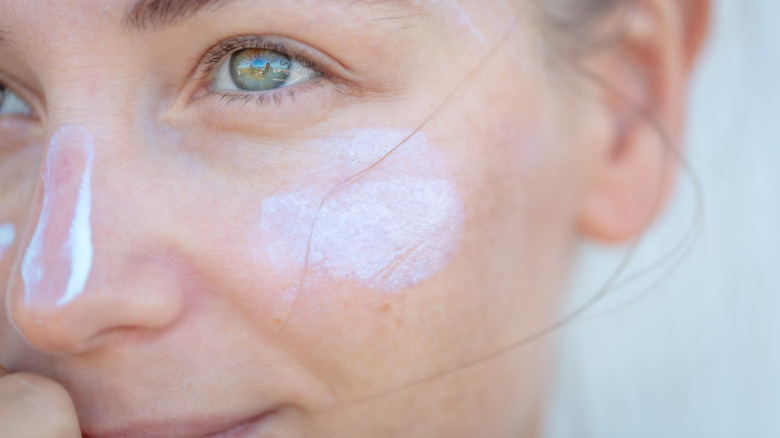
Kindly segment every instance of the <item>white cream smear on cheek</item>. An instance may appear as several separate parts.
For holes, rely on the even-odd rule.
[[[43,174],[44,184],[43,201],[39,220],[22,262],[22,277],[25,289],[25,299],[28,305],[35,302],[45,305],[65,306],[82,294],[91,271],[93,255],[92,235],[90,218],[91,212],[91,173],[94,156],[94,139],[87,129],[77,126],[64,126],[58,130],[51,139]]]
[[[394,293],[424,281],[448,265],[457,251],[464,216],[462,203],[454,184],[443,175],[441,155],[434,150],[423,134],[417,134],[395,151],[380,165],[345,184],[323,188],[306,188],[281,194],[264,200],[260,227],[270,263],[280,268],[279,274],[305,273],[307,280],[353,281],[364,287],[383,293]],[[389,129],[366,129],[331,140],[328,146],[342,152],[333,169],[347,170],[346,176],[352,176],[376,162],[407,137],[405,132]],[[345,141],[349,146],[343,151]]]
[[[12,224],[9,223],[0,225],[0,259],[4,258],[5,254],[10,248],[15,240],[15,228]]]

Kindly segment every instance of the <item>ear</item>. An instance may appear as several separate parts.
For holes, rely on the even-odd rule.
[[[709,0],[639,0],[628,2],[620,21],[622,28],[617,43],[587,65],[601,83],[598,87],[598,112],[607,118],[605,134],[599,138],[600,145],[595,146],[595,164],[589,174],[579,222],[584,235],[603,242],[620,242],[633,238],[643,231],[665,203],[671,191],[679,165],[680,149],[688,80],[707,31],[709,15]]]

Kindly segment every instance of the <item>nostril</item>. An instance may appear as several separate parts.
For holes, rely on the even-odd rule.
[[[52,137],[45,163],[43,178],[43,201],[38,222],[22,261],[22,275],[25,303],[32,308],[45,308],[53,306],[63,306],[80,296],[86,285],[91,270],[93,254],[91,225],[90,221],[92,197],[91,186],[91,172],[94,155],[94,140],[87,129],[76,126],[64,126]]]
[[[59,307],[29,307],[21,300],[13,300],[9,305],[9,320],[16,331],[26,342],[38,350],[45,351],[51,354],[67,354],[76,352],[83,348],[83,343],[89,340],[90,336],[85,336],[88,322],[82,318],[78,321],[73,320],[72,315],[65,314]]]

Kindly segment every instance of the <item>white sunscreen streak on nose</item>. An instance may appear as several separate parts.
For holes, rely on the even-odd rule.
[[[6,252],[10,249],[15,239],[15,227],[9,223],[0,225],[0,260],[4,257]]]
[[[267,246],[269,260],[282,273],[302,272],[305,261],[307,278],[314,280],[355,281],[362,286],[386,293],[393,293],[420,283],[448,265],[457,250],[464,216],[462,203],[455,187],[449,180],[430,175],[430,170],[440,164],[438,156],[431,151],[423,136],[418,135],[409,142],[413,147],[398,148],[400,169],[394,166],[359,179],[332,193],[318,189],[306,189],[283,194],[264,200],[260,228]],[[380,158],[406,137],[397,131],[367,130],[356,135],[351,149],[345,152],[345,159],[354,165],[353,174]]]
[[[83,292],[91,270],[93,255],[92,236],[90,219],[91,211],[91,170],[94,157],[94,142],[90,133],[84,128],[73,126],[64,126],[52,137],[44,170],[44,187],[43,202],[40,218],[22,263],[22,275],[25,288],[25,299],[28,304],[36,300],[54,301],[57,307],[66,305],[78,297]]]

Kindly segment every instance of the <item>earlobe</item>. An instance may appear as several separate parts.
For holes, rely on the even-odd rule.
[[[607,120],[608,131],[598,140],[603,144],[592,147],[595,163],[580,212],[580,229],[585,236],[607,243],[624,242],[639,235],[662,208],[672,189],[678,167],[688,79],[706,32],[708,0],[639,0],[629,5],[623,20],[624,31],[618,46],[594,60],[591,70],[598,79],[599,111]]]
[[[617,145],[602,157],[598,175],[586,195],[580,211],[580,226],[583,234],[593,239],[607,243],[623,242],[635,237],[645,229],[664,204],[673,184],[676,170],[676,160],[672,152],[663,148],[673,148],[674,146],[660,146],[659,134],[649,127],[632,126],[628,128],[621,146]]]

